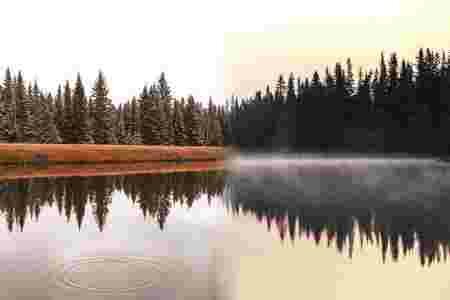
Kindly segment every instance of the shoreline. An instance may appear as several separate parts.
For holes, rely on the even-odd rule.
[[[196,146],[174,146],[126,145],[107,145],[85,144],[0,144],[0,166],[9,165],[21,166],[34,165],[83,164],[105,164],[155,162],[189,162],[206,161],[225,160],[231,149],[224,147]]]
[[[88,164],[60,164],[48,165],[43,167],[28,165],[30,166],[4,165],[0,165],[0,182],[10,180],[33,178],[52,177],[69,177],[106,176],[161,173],[186,172],[195,172],[221,170],[225,170],[225,160],[215,160],[217,161],[178,162],[152,162],[130,163]]]

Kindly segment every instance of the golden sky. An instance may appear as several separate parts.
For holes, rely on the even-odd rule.
[[[264,3],[255,6],[254,12],[249,11],[247,21],[238,18],[236,26],[224,34],[224,82],[225,94],[229,97],[232,93],[243,96],[253,94],[256,89],[263,89],[266,84],[273,84],[279,73],[287,74],[293,72],[297,75],[310,77],[316,68],[321,76],[325,65],[333,66],[337,61],[344,63],[347,57],[352,57],[355,74],[360,65],[373,67],[379,60],[380,52],[384,51],[388,54],[394,51],[401,57],[413,61],[419,47],[427,47],[448,52],[450,48],[450,0],[390,0],[370,1],[352,0],[336,1],[332,0],[316,1],[292,1],[282,0],[277,3],[277,7],[269,6]]]

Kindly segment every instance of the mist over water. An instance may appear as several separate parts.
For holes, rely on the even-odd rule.
[[[334,155],[309,153],[301,154],[279,154],[279,155],[260,153],[256,153],[254,154],[242,154],[229,161],[231,167],[240,167],[270,165],[274,167],[282,167],[287,165],[296,166],[321,166],[325,165],[332,166],[351,166],[388,165],[400,166],[411,165],[419,165],[450,166],[448,163],[430,158],[422,158],[408,157],[407,155],[401,156],[400,155],[387,157],[363,154],[344,154]]]
[[[330,157],[315,155],[285,155],[279,156],[257,155],[253,156],[241,156],[230,162],[229,168],[233,175],[227,178],[242,187],[263,193],[275,201],[285,202],[298,201],[353,203],[375,205],[395,201],[420,202],[427,206],[433,201],[441,199],[450,193],[450,164],[431,159],[367,157],[336,156]]]
[[[259,155],[239,157],[228,166],[232,175],[227,177],[224,199],[236,211],[256,211],[256,215],[262,223],[266,215],[269,230],[272,219],[277,225],[281,239],[288,234],[292,238],[299,232],[305,231],[313,236],[317,244],[324,238],[328,244],[336,239],[336,246],[340,253],[347,243],[349,256],[352,257],[355,236],[357,231],[363,245],[363,240],[367,240],[368,244],[381,241],[381,254],[384,262],[389,248],[394,261],[399,260],[399,253],[416,253],[422,265],[438,261],[447,256],[449,251],[450,223],[448,219],[450,187],[450,171],[449,164],[430,159],[400,158],[370,158],[346,156],[326,157],[318,155],[289,156],[277,156]]]

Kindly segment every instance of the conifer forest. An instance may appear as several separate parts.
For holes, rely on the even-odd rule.
[[[450,57],[443,52],[420,48],[414,62],[398,58],[396,52],[386,56],[382,52],[376,68],[367,70],[354,70],[350,57],[344,64],[337,62],[333,68],[327,67],[322,76],[316,70],[311,77],[296,76],[291,72],[287,79],[281,74],[273,87],[269,84],[262,90],[256,90],[254,96],[246,97],[231,96],[223,105],[215,105],[211,98],[205,108],[191,96],[179,99],[174,98],[163,72],[154,84],[143,88],[141,94],[117,106],[112,103],[104,74],[100,71],[91,92],[86,91],[79,73],[73,85],[68,81],[58,87],[55,94],[43,92],[36,81],[27,83],[19,71],[16,76],[7,68],[0,89],[0,141],[8,143],[61,143],[70,144],[189,145],[234,146],[244,151],[345,152],[372,153],[405,153],[431,155],[445,155],[449,153],[450,145]]]
[[[248,98],[233,97],[227,102],[226,129],[225,142],[237,145],[242,149],[253,150],[309,152],[406,153],[425,155],[447,155],[450,150],[450,59],[445,52],[428,49],[419,49],[415,61],[400,60],[395,52],[387,56],[382,52],[376,68],[367,70],[360,69],[355,71],[350,58],[343,64],[338,62],[333,68],[326,68],[324,76],[315,71],[311,78],[305,77],[296,77],[292,72],[287,80],[280,74],[274,90],[268,84],[265,90],[257,90],[253,96]]]
[[[87,91],[79,73],[73,85],[68,81],[58,87],[55,94],[43,92],[36,81],[27,83],[20,71],[14,76],[8,67],[0,87],[0,143],[83,144],[176,145],[180,146],[189,145],[198,146],[202,145],[219,146],[223,145],[224,117],[224,107],[216,105],[209,99],[208,107],[203,108],[201,102],[195,101],[193,97],[174,99],[164,73],[161,73],[158,81],[150,86],[144,86],[140,95],[116,106],[108,95],[109,91],[104,74],[100,71],[91,92]]]

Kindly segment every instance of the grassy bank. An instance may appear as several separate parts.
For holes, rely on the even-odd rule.
[[[124,163],[147,162],[163,162],[198,161],[221,160],[225,159],[230,150],[223,147],[213,147],[199,146],[195,147],[163,146],[125,145],[91,145],[69,144],[0,144],[0,165],[8,164],[23,165],[33,164],[37,161],[43,161],[50,164],[68,163],[72,164],[79,163]]]
[[[0,165],[0,182],[7,180],[12,180],[24,178],[55,177],[92,176],[123,175],[161,173],[184,172],[194,172],[214,170],[223,170],[225,165],[224,160],[216,160],[210,161],[186,162],[181,163],[173,162],[149,162],[127,163],[79,164],[58,164],[42,167],[30,165],[26,166],[8,165]]]

